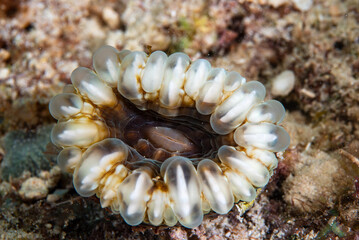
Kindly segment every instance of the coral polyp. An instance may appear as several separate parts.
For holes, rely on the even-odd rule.
[[[286,149],[290,142],[288,133],[279,125],[284,118],[285,110],[281,103],[274,100],[264,101],[266,93],[265,88],[260,82],[255,81],[247,82],[238,72],[228,72],[221,68],[213,68],[207,60],[200,59],[193,62],[188,56],[182,53],[175,53],[169,56],[159,50],[149,55],[143,52],[119,51],[109,46],[102,46],[93,55],[93,70],[81,67],[74,70],[71,76],[72,85],[66,86],[63,92],[52,99],[50,103],[50,113],[59,121],[53,129],[51,137],[53,143],[63,149],[58,156],[58,164],[65,171],[73,173],[73,183],[76,190],[81,196],[88,197],[96,194],[100,200],[102,207],[110,207],[114,213],[119,213],[128,224],[135,225],[145,222],[156,226],[161,225],[173,226],[178,222],[189,229],[199,226],[203,219],[203,215],[211,211],[221,214],[227,214],[236,203],[243,207],[254,200],[259,189],[266,185],[278,162],[275,153]]]

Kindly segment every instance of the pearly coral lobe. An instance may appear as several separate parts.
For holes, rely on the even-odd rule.
[[[247,82],[240,74],[219,68],[212,68],[208,61],[202,59],[192,62],[188,56],[182,53],[175,53],[169,56],[159,50],[149,55],[143,52],[119,51],[110,46],[102,46],[93,55],[93,70],[81,67],[74,70],[71,76],[72,85],[66,86],[63,92],[52,99],[50,103],[50,112],[58,121],[51,134],[52,142],[63,149],[58,156],[58,164],[63,170],[74,174],[73,180],[76,191],[82,196],[86,197],[96,194],[100,199],[102,207],[110,207],[113,212],[120,214],[129,225],[137,225],[144,222],[157,226],[163,224],[172,226],[179,222],[185,227],[194,228],[201,224],[204,214],[212,211],[222,214],[228,213],[236,202],[242,206],[254,200],[258,190],[266,185],[277,163],[275,152],[283,151],[289,146],[289,134],[279,125],[283,119],[285,111],[281,103],[275,100],[264,101],[266,91],[263,85],[256,81]]]

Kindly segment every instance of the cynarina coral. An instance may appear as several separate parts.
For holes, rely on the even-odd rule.
[[[74,174],[73,181],[76,190],[81,196],[88,197],[96,194],[100,199],[102,207],[111,207],[112,211],[120,214],[129,225],[137,225],[144,221],[156,226],[162,224],[173,226],[179,221],[184,227],[193,228],[201,224],[204,214],[212,211],[222,214],[229,212],[235,203],[239,202],[239,206],[244,209],[253,201],[260,189],[266,185],[277,163],[275,152],[283,151],[289,146],[289,135],[279,124],[284,119],[285,110],[280,102],[273,100],[263,101],[266,93],[264,86],[256,81],[247,82],[238,72],[228,72],[221,68],[213,68],[207,60],[200,59],[192,62],[188,56],[182,53],[175,53],[169,56],[160,50],[148,55],[143,52],[119,51],[109,46],[103,46],[94,53],[93,60],[94,71],[83,67],[76,68],[71,75],[72,85],[66,86],[63,92],[52,99],[50,103],[50,112],[58,121],[51,134],[52,142],[63,149],[58,156],[58,163],[63,170]]]

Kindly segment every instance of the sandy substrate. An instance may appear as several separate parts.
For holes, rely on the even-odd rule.
[[[357,0],[304,0],[268,0],[210,1],[200,0],[178,1],[162,0],[146,1],[64,0],[60,1],[42,0],[2,0],[0,4],[0,156],[1,166],[0,189],[0,239],[341,239],[359,239],[359,10]],[[56,150],[48,143],[51,126],[55,121],[48,112],[48,101],[68,83],[72,70],[79,66],[91,67],[92,52],[105,43],[120,49],[141,50],[162,50],[168,53],[183,51],[193,59],[206,58],[215,66],[239,72],[249,80],[258,80],[266,86],[268,98],[279,99],[287,109],[287,115],[283,125],[291,135],[291,146],[280,157],[280,162],[270,182],[257,199],[253,207],[241,217],[236,207],[226,215],[209,214],[198,228],[188,229],[178,226],[170,228],[149,226],[144,224],[134,227],[128,226],[119,216],[101,208],[96,198],[81,198],[73,189],[70,175],[62,173],[56,165]]]

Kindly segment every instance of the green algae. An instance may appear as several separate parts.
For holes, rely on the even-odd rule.
[[[3,179],[7,180],[11,177],[12,178],[20,177],[24,171],[28,171],[34,175],[42,170],[49,170],[56,160],[56,155],[54,154],[50,155],[46,153],[46,148],[50,140],[50,134],[53,125],[45,125],[33,131],[17,130],[12,131],[6,134],[3,140],[3,147],[5,151],[5,156],[2,162],[2,169],[1,171]]]

